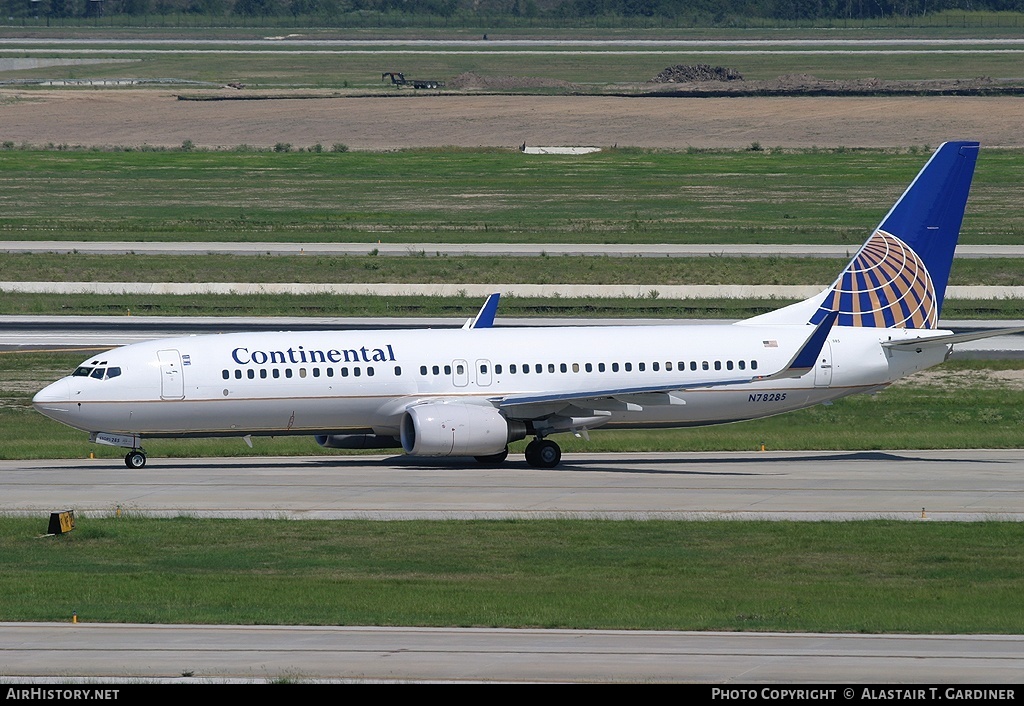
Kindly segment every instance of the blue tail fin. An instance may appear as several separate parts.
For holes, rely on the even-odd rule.
[[[813,324],[820,323],[831,311],[838,311],[837,326],[931,329],[936,328],[943,301],[979,148],[978,142],[947,142],[940,146],[868,240],[833,285],[811,320]]]

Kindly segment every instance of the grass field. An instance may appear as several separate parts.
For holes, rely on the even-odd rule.
[[[19,281],[234,283],[314,283],[557,284],[711,285],[722,284],[773,285],[830,285],[850,259],[780,257],[698,257],[676,258],[563,256],[535,257],[418,256],[406,257],[356,256],[276,256],[266,255],[244,256],[103,255],[34,253],[0,255],[5,270],[18,276]],[[1024,260],[1014,258],[958,259],[951,274],[951,285],[1024,285]]]
[[[477,313],[484,298],[468,297],[345,295],[152,295],[148,294],[110,295],[5,293],[0,299],[0,314],[21,315],[108,315],[241,316],[250,317],[269,316],[368,317],[386,319],[392,317],[447,317],[464,321]],[[771,311],[794,302],[783,299],[672,299],[648,295],[639,298],[559,297],[545,298],[502,296],[499,314],[500,318],[574,318],[723,319],[736,320]],[[1024,318],[1024,299],[992,299],[988,300],[946,300],[942,315],[949,319],[980,319],[999,320]]]
[[[318,241],[413,243],[448,242],[771,243],[821,243],[859,246],[922,166],[932,150],[923,146],[904,150],[706,151],[609,150],[592,155],[535,157],[508,150],[425,149],[382,153],[211,152],[0,150],[0,238],[29,240]],[[961,241],[966,244],[1020,243],[1024,231],[1024,212],[1017,208],[1024,167],[1019,151],[990,149],[980,157]]]
[[[71,535],[40,540],[44,519],[0,518],[0,621],[68,621],[73,611],[85,622],[541,627],[635,629],[807,631],[811,632],[1016,633],[1024,632],[1024,596],[1019,589],[1024,552],[1024,527],[1019,523],[832,523],[493,521],[454,522],[260,521],[122,518],[80,519]]]
[[[17,71],[12,78],[171,78],[220,84],[239,82],[250,88],[322,88],[377,93],[395,90],[380,80],[382,71],[402,71],[412,78],[450,79],[469,70],[485,76],[525,76],[555,79],[576,84],[576,90],[597,92],[625,84],[646,82],[666,67],[677,64],[707,64],[734,67],[748,80],[766,80],[789,74],[811,74],[828,79],[878,78],[907,80],[990,77],[1020,79],[1019,55],[1002,51],[1014,45],[987,44],[980,52],[974,38],[1010,34],[992,26],[967,33],[961,53],[930,53],[926,44],[901,46],[902,53],[879,53],[879,46],[851,47],[848,52],[811,53],[823,47],[762,46],[758,47],[726,46],[728,39],[784,39],[789,34],[776,31],[716,33],[540,31],[531,35],[607,39],[701,38],[711,43],[700,48],[595,46],[510,46],[497,40],[487,45],[395,46],[373,40],[400,38],[402,33],[359,33],[364,43],[357,47],[301,46],[286,42],[255,48],[224,43],[197,47],[189,44],[127,45],[120,39],[138,40],[141,32],[86,30],[90,39],[109,39],[85,46],[25,44],[30,56],[99,59],[105,47],[119,63],[48,67]],[[959,32],[905,30],[843,34],[842,39],[932,38],[956,36]],[[421,31],[421,37],[480,39],[482,33]],[[338,33],[313,31],[305,36],[312,38],[337,37]],[[189,36],[216,37],[217,33],[185,32]],[[516,38],[512,34],[492,34],[494,40]],[[8,47],[18,48],[18,37],[10,37]],[[823,33],[818,36],[831,40],[837,37]],[[169,37],[185,38],[172,30]]]
[[[121,37],[154,38],[172,37],[257,39],[266,37],[268,29],[288,30],[277,35],[299,33],[306,38],[398,38],[477,39],[488,30],[495,37],[552,37],[578,39],[634,38],[638,35],[650,38],[703,39],[774,38],[781,36],[833,39],[840,29],[843,36],[858,38],[896,37],[900,38],[1015,37],[1024,23],[1024,17],[1020,12],[954,9],[923,14],[894,13],[887,16],[856,18],[852,17],[791,20],[761,17],[728,16],[719,20],[697,13],[672,19],[656,15],[605,15],[557,18],[482,12],[458,13],[450,17],[406,12],[352,12],[341,14],[333,24],[321,16],[210,15],[177,12],[128,15],[107,11],[101,17],[29,17],[29,13],[16,7],[7,27],[0,27],[0,36],[51,38],[57,32],[66,37],[111,38]]]
[[[1018,523],[342,522],[314,522],[81,518],[74,534],[40,541],[43,519],[0,518],[0,620],[66,621],[75,610],[83,621],[407,625],[854,632],[1022,633],[1022,526]],[[0,239],[466,242],[698,242],[841,243],[856,249],[924,162],[930,150],[854,151],[659,152],[614,150],[587,157],[532,160],[512,151],[430,150],[391,153],[115,152],[14,149],[0,149]],[[378,91],[382,69],[446,78],[465,71],[552,77],[601,87],[619,81],[642,81],[674,63],[722,63],[757,79],[797,72],[832,78],[932,78],[1019,75],[1016,54],[932,55],[640,55],[626,61],[590,55],[400,55],[386,52],[364,56],[139,55],[141,62],[17,72],[19,76],[167,76],[211,81]],[[591,443],[560,437],[566,451],[593,450],[830,449],[1021,447],[1024,400],[1019,362],[952,363],[871,397],[861,396],[773,419],[714,428],[656,432],[594,432]],[[636,278],[767,281],[818,280],[837,263],[770,260],[732,263],[585,262],[569,259],[501,263],[415,258],[396,264],[376,257],[326,260],[95,257],[0,256],[2,279],[307,279],[544,280]],[[471,316],[480,304],[468,298],[272,297],[79,297],[4,295],[3,313],[157,313]],[[28,407],[33,392],[74,368],[86,352],[0,354],[0,457],[118,458],[123,451],[89,444],[85,434],[44,419]],[[1020,243],[1024,225],[1019,196],[1024,169],[1019,151],[985,150],[979,164],[962,243]],[[503,301],[502,315],[745,317],[783,302],[675,302],[659,300],[510,300]],[[324,454],[309,438],[257,439],[253,450],[236,440],[156,441],[147,445],[154,463],[163,455]],[[1018,262],[956,266],[960,282],[1016,283]],[[1018,302],[947,303],[944,316],[1024,317]]]

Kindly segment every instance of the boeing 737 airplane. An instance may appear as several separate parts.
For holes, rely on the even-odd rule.
[[[533,436],[525,455],[530,466],[552,468],[560,462],[561,449],[549,436],[566,431],[586,437],[592,428],[646,428],[708,425],[765,417],[883,388],[904,376],[944,362],[955,344],[1018,330],[962,334],[936,329],[979,148],[977,142],[951,142],[942,144],[834,283],[815,297],[731,325],[493,328],[497,296],[493,296],[462,330],[402,330],[248,333],[173,338],[123,346],[85,361],[73,373],[40,391],[32,402],[40,413],[88,433],[93,442],[127,448],[125,463],[135,469],[146,465],[143,439],[166,437],[309,435],[325,448],[400,448],[414,456],[471,456],[489,464],[505,460],[510,442]]]

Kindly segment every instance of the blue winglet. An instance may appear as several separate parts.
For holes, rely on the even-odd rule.
[[[499,303],[500,293],[492,293],[487,299],[474,319],[468,327],[472,329],[481,328],[489,328],[493,327]]]

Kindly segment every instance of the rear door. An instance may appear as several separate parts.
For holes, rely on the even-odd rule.
[[[816,387],[826,387],[832,384],[833,370],[832,349],[829,341],[825,341],[820,352],[815,366],[814,383]]]

